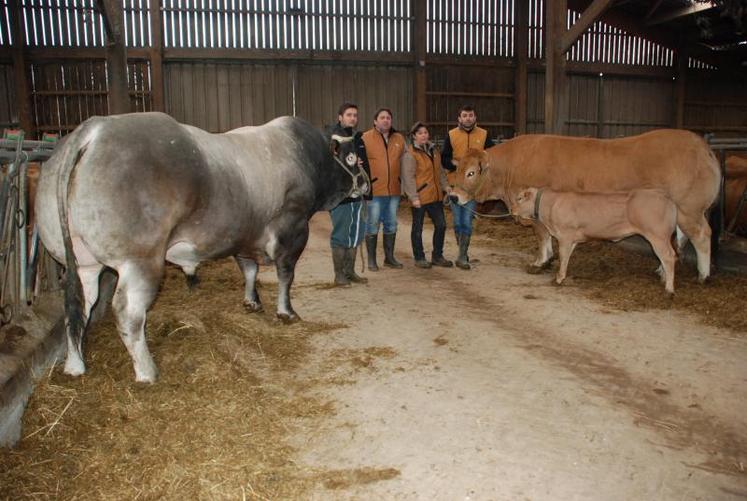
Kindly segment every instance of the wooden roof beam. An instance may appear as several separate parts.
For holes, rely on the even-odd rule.
[[[576,41],[603,13],[615,0],[594,0],[583,12],[578,20],[574,23],[572,27],[563,34],[560,44],[561,53],[567,52],[573,45]]]
[[[713,5],[710,3],[694,3],[686,7],[679,8],[665,12],[646,21],[646,26],[652,26],[672,21],[698,13],[712,9]]]

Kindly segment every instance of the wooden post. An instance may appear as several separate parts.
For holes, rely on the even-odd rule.
[[[527,131],[527,96],[528,92],[527,88],[528,36],[529,25],[528,21],[528,2],[524,1],[520,1],[516,3],[515,39],[516,61],[515,86],[515,135],[525,134]]]
[[[689,56],[688,52],[683,45],[675,52],[676,62],[676,71],[677,71],[675,83],[675,115],[674,126],[677,128],[684,128],[684,124],[686,92],[686,86],[688,66]]]
[[[415,120],[427,121],[427,94],[426,52],[427,54],[426,39],[427,35],[426,4],[425,0],[415,0],[414,5],[414,17],[415,15],[413,34],[412,33],[415,59],[414,63],[415,67],[414,90],[414,114]]]
[[[107,72],[109,83],[109,114],[118,114],[130,112],[130,103],[127,79],[127,58],[124,34],[124,14],[121,0],[97,0],[97,4],[103,14],[107,37],[106,49],[107,65]]]
[[[32,138],[35,131],[35,125],[33,116],[31,110],[31,95],[27,71],[24,51],[26,35],[24,23],[22,22],[20,0],[10,0],[10,12],[12,27],[12,56],[16,93],[16,99],[18,110],[20,128],[25,131],[26,138]]]
[[[567,83],[565,55],[562,50],[562,37],[565,32],[565,28],[567,16],[567,0],[556,0],[546,3],[545,42],[546,59],[545,78],[545,133],[561,134],[565,133],[565,125],[567,114]]]
[[[165,105],[164,83],[163,76],[163,42],[161,0],[151,0],[150,10],[151,18],[151,36],[152,44],[149,50],[149,54],[151,73],[151,106],[153,111],[157,111],[166,112]]]

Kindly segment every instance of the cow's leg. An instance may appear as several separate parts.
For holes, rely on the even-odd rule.
[[[132,359],[137,382],[155,383],[158,372],[147,346],[145,335],[146,313],[156,295],[163,272],[163,263],[131,261],[117,268],[119,279],[113,300],[113,307],[120,335]]]
[[[529,271],[531,273],[535,273],[550,266],[553,257],[552,238],[549,232],[544,225],[534,222],[533,227],[539,243],[538,252],[536,259],[530,266]]]
[[[255,260],[245,257],[235,256],[236,261],[244,276],[245,280],[245,295],[243,303],[248,312],[259,312],[263,311],[263,305],[256,289],[256,279],[258,271],[258,265]]]
[[[90,318],[92,309],[98,298],[99,292],[99,276],[104,267],[100,264],[79,266],[77,271],[82,285],[84,299],[83,312],[83,326],[87,326]],[[85,365],[82,354],[82,345],[85,328],[81,332],[75,333],[71,332],[68,325],[67,332],[67,352],[65,364],[63,369],[64,373],[73,376],[78,376],[85,373]]]
[[[645,236],[651,245],[656,255],[659,259],[661,264],[660,268],[662,269],[661,278],[665,285],[666,291],[670,294],[674,294],[674,273],[676,257],[676,253],[672,247],[669,238],[665,240],[654,237]]]
[[[680,211],[677,213],[677,225],[691,241],[696,252],[697,258],[697,266],[699,274],[699,280],[702,284],[710,276],[711,249],[711,229],[706,218],[702,213],[696,216],[689,216]]]
[[[679,226],[676,226],[675,234],[676,234],[675,240],[676,244],[676,251],[679,256],[683,255],[684,248],[688,241],[687,235],[683,232]]]
[[[290,298],[290,289],[293,283],[295,266],[307,242],[309,232],[308,223],[305,219],[299,222],[289,224],[283,233],[278,236],[276,245],[271,256],[275,259],[278,279],[278,296],[277,317],[287,323],[301,320],[292,308]]]
[[[561,284],[565,279],[567,275],[567,270],[570,257],[576,245],[576,242],[570,241],[559,241],[558,250],[559,254],[560,264],[558,272],[555,280],[557,284]]]

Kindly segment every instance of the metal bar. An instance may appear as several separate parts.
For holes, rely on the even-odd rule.
[[[22,145],[23,132],[21,132],[21,140],[19,140],[19,157],[23,157],[20,161],[18,185],[19,187],[17,213],[20,219],[14,230],[19,232],[18,237],[18,266],[17,270],[18,274],[17,282],[18,290],[18,305],[25,305],[29,299],[26,297],[27,287],[27,243],[28,205],[27,180],[27,174],[28,168],[27,157],[21,149]]]

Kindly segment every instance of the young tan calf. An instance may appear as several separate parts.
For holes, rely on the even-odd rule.
[[[660,190],[642,189],[629,192],[601,193],[585,193],[559,192],[548,189],[529,188],[518,193],[510,209],[514,215],[535,220],[546,228],[550,234],[558,240],[560,265],[556,278],[558,284],[562,283],[566,276],[569,259],[577,243],[592,240],[609,240],[616,241],[638,233],[648,240],[662,265],[662,280],[668,293],[674,293],[674,270],[676,255],[671,243],[671,237],[676,227],[677,210],[673,202]]]

